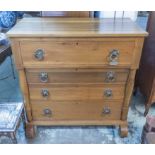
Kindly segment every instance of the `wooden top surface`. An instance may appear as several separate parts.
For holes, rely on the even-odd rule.
[[[147,32],[143,30],[133,22],[129,19],[104,19],[84,18],[36,18],[32,17],[34,18],[25,18],[19,21],[7,34],[10,37],[102,37],[107,36],[111,37],[130,36],[146,36]]]

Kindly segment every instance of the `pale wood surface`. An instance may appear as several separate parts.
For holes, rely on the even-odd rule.
[[[12,29],[7,33],[11,38],[15,60],[19,73],[21,87],[24,97],[29,124],[34,125],[116,125],[114,124],[120,125],[121,136],[127,136],[128,131],[127,124],[127,118],[128,110],[133,88],[136,69],[138,69],[144,37],[148,34],[141,29],[129,19],[116,19],[115,21],[112,19],[105,19],[71,18],[67,19],[57,18],[52,19],[48,18],[26,18],[22,20]],[[120,51],[116,65],[111,65],[109,62],[109,55],[113,49]],[[38,49],[44,49],[44,59],[39,61],[34,56],[34,52]],[[110,82],[106,81],[106,76],[109,71],[115,72],[116,78],[115,80]],[[48,72],[48,79],[46,83],[40,82],[39,75],[42,72]],[[44,97],[40,94],[42,89],[48,89],[49,93],[49,97]],[[47,108],[53,111],[50,117],[43,114],[43,110]],[[106,89],[111,89],[113,95],[110,97],[105,97],[104,93]],[[103,109],[108,107],[111,111],[110,114],[102,114]],[[34,131],[31,125],[29,131]]]
[[[26,108],[27,116],[28,121],[32,121],[31,108],[31,106],[29,96],[29,92],[27,83],[26,79],[25,72],[24,70],[20,70],[18,71],[19,73],[19,77],[21,90],[23,95],[23,100],[25,108]]]
[[[65,17],[82,17],[80,18],[86,17],[90,17],[91,13],[90,11],[41,11],[41,16],[44,17],[62,17],[60,18]]]
[[[129,73],[129,69],[81,69],[77,68],[73,69],[49,69],[42,68],[38,69],[26,69],[27,82],[30,84],[37,84],[41,83],[41,81],[39,77],[39,74],[42,72],[46,72],[48,75],[48,79],[47,83],[50,84],[70,84],[68,83],[77,84],[81,84],[98,83],[102,84],[104,83],[115,84],[120,83],[125,84],[127,80]],[[114,81],[109,81],[107,75],[108,72],[113,72],[114,74]]]
[[[59,85],[51,86],[47,84],[45,85],[30,85],[29,88],[30,94],[30,98],[34,100],[41,100],[45,101],[47,100],[52,101],[56,101],[56,100],[60,101],[83,100],[95,100],[99,99],[104,100],[108,100],[110,101],[114,99],[119,100],[123,100],[124,97],[125,85],[120,84],[112,85],[106,85],[101,84],[97,85],[95,84],[91,84],[83,86],[84,85],[79,85],[73,86],[75,85],[67,86],[69,85],[65,86]],[[43,97],[41,93],[42,88],[43,89],[47,89],[49,92],[49,96],[47,97]],[[112,96],[108,97],[104,94],[106,90],[109,90],[109,88],[112,92]]]
[[[122,138],[127,137],[128,133],[128,127],[127,122],[126,124],[122,124],[119,126],[120,132],[121,139]]]
[[[100,120],[58,120],[60,121],[54,120],[50,121],[46,120],[45,122],[45,120],[41,121],[34,121],[30,122],[30,124],[40,126],[40,125],[47,126],[83,126],[90,125],[88,126],[97,125],[102,125],[100,126],[107,125],[105,126],[110,125],[110,126],[117,125],[122,125],[127,126],[127,122],[126,121],[118,120],[105,120],[107,119],[103,120],[104,119]]]
[[[115,19],[117,20],[111,19],[103,19],[83,18],[81,19],[77,18],[47,18],[24,18],[15,25],[7,34],[10,37],[91,37],[116,36],[146,36],[147,34],[146,32],[139,27],[133,22],[129,19]]]
[[[16,40],[11,40],[11,46],[13,54],[13,56],[15,63],[17,69],[22,69],[23,67],[23,63],[21,55],[20,46],[20,42]]]
[[[123,106],[122,114],[122,118],[120,119],[124,120],[128,120],[127,119],[128,110],[131,98],[134,85],[135,76],[136,72],[136,70],[131,70],[129,75],[128,80],[126,84],[125,94]]]
[[[81,66],[107,66],[107,67],[111,66],[108,58],[110,54],[111,51],[115,49],[119,51],[119,55],[118,64],[117,66],[127,66],[125,67],[130,66],[132,65],[132,61],[134,58],[134,53],[135,43],[136,42],[127,40],[121,41],[120,42],[118,38],[114,41],[110,40],[108,41],[104,40],[96,41],[83,40],[73,41],[76,39],[69,39],[61,41],[55,39],[55,40],[50,41],[50,40],[45,42],[37,40],[31,41],[21,41],[20,43],[22,59],[23,59],[23,65],[26,67],[36,67],[37,65],[47,67],[58,66],[62,67],[69,66],[67,67],[72,66],[76,67]],[[41,61],[36,60],[35,56],[34,58],[34,52],[38,49],[42,49],[44,52],[44,59]]]
[[[94,100],[96,101],[90,100],[92,101],[56,101],[50,102],[44,101],[31,101],[32,105],[32,114],[35,122],[36,120],[39,121],[45,120],[45,121],[64,120],[108,120],[119,120],[121,116],[121,112],[122,102],[104,102],[101,100]],[[48,116],[44,115],[43,110],[45,109],[49,109],[52,111],[52,115],[50,116]],[[104,107],[108,107],[111,109],[111,113],[109,114],[103,114],[103,108],[106,108]]]
[[[133,54],[132,64],[131,69],[138,69],[139,68],[139,64],[141,56],[141,52],[143,47],[144,38],[136,38],[135,42],[135,46]]]

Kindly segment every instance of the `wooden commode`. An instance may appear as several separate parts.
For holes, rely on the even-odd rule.
[[[28,121],[26,130],[28,137],[34,137],[34,126],[45,125],[120,125],[120,133],[122,137],[127,136],[128,130],[127,117],[129,105],[134,83],[135,73],[138,67],[144,38],[148,34],[129,19],[106,19],[76,18],[25,18],[19,22],[7,33],[11,40],[14,57],[19,74],[21,89],[23,93],[24,101],[26,109]]]

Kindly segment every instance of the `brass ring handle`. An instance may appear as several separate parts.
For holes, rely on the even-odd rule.
[[[112,65],[117,65],[118,64],[119,54],[120,53],[119,50],[113,49],[109,54],[108,59],[109,57],[109,64]]]
[[[110,108],[109,107],[105,107],[105,109],[104,107],[102,113],[105,114],[110,114],[111,112]]]
[[[47,116],[51,116],[52,115],[52,111],[49,109],[44,109],[43,112],[44,115]]]
[[[110,72],[107,72],[106,77],[106,81],[109,82],[114,82],[116,79],[116,73],[112,71],[108,71]]]
[[[44,59],[44,50],[42,49],[37,49],[34,53],[35,60],[36,59],[40,61]]]
[[[39,78],[41,82],[48,82],[48,73],[46,72],[42,72],[40,73],[39,74]]]
[[[49,92],[48,89],[42,89],[41,91],[41,95],[44,97],[48,97],[49,96]]]
[[[112,94],[112,90],[110,89],[106,89],[104,92],[104,96],[109,97],[110,97],[114,94]]]

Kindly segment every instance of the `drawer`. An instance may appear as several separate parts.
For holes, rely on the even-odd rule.
[[[26,69],[26,72],[27,80],[29,84],[36,83],[64,83],[62,84],[69,83],[108,83],[126,83],[128,77],[129,71],[128,69]]]
[[[21,41],[20,44],[21,50],[21,54],[23,61],[24,66],[27,67],[59,67],[57,66],[64,67],[68,67],[91,66],[95,67],[96,66],[130,66],[132,63],[132,61],[134,54],[135,41],[120,41],[113,39],[113,41],[91,41],[81,40],[80,42],[80,38],[78,41],[66,40],[64,38],[64,41],[30,41]]]
[[[31,105],[32,107],[32,112],[33,120],[36,121],[41,121],[68,120],[119,120],[121,116],[122,102],[115,101],[111,102],[95,101],[83,101],[85,102],[79,101],[72,101],[68,102],[64,101],[58,102],[59,101],[52,102],[38,101],[36,102],[32,101]]]
[[[105,85],[76,85],[78,86],[70,85],[66,86],[58,85],[48,86],[50,85],[30,85],[29,88],[30,95],[30,99],[35,100],[46,100],[57,101],[61,101],[68,100],[66,101],[73,100],[99,100],[97,99],[104,100],[123,100],[124,97],[125,85],[112,85],[109,84]]]

